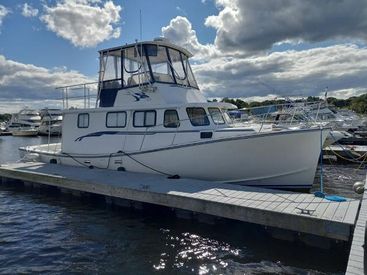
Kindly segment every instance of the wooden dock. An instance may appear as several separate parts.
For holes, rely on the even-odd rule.
[[[367,270],[365,267],[365,261],[367,261],[365,257],[365,250],[367,247],[365,247],[366,241],[367,209],[367,189],[365,189],[361,203],[361,205],[357,221],[356,221],[351,248],[349,256],[348,264],[346,274],[351,275],[355,275],[366,274]],[[367,176],[366,178],[366,185],[367,183]]]
[[[324,155],[329,155],[336,156],[338,160],[343,160],[347,161],[350,160],[359,162],[364,160],[366,156],[367,152],[367,146],[365,145],[343,145],[339,144],[337,145],[332,145],[328,146],[325,148],[323,150]]]
[[[349,241],[352,235],[360,203],[359,200],[349,199],[345,202],[334,202],[316,197],[312,194],[308,194],[258,188],[188,179],[169,179],[162,175],[141,174],[118,171],[94,169],[31,162],[6,165],[0,165],[0,176],[3,182],[9,182],[13,179],[58,187],[62,189],[67,189],[104,195],[108,198],[117,198],[165,206],[174,209],[183,210],[242,221],[269,227],[295,232],[295,236],[310,235],[337,240]]]

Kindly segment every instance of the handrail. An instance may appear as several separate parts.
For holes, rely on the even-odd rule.
[[[98,87],[96,93],[91,93],[91,86],[99,83],[97,82],[88,82],[84,83],[70,85],[57,87],[56,89],[62,91],[62,97],[63,109],[69,109],[69,103],[70,99],[74,99],[75,100],[79,99],[83,100],[83,102],[78,104],[78,105],[83,104],[81,105],[85,108],[90,108],[91,106],[91,100],[92,98],[96,98],[96,103],[98,100]],[[80,90],[84,91],[82,95],[77,95],[71,96],[70,93],[74,91],[82,91]]]
[[[311,115],[310,111],[315,110],[318,114],[322,106],[323,102],[321,101],[316,103],[312,102],[290,102],[278,104],[273,104],[241,109],[248,114],[246,121],[254,120],[261,124],[260,132],[262,130],[265,123],[274,123],[286,125],[295,125],[298,123],[302,123],[308,127],[309,127],[318,123],[318,119]],[[286,115],[287,120],[278,120],[270,116],[272,113],[282,115],[280,116]],[[256,110],[262,110],[266,111],[256,114]],[[240,119],[240,123],[245,121]],[[271,110],[274,109],[274,111]]]
[[[57,87],[54,89],[61,89],[75,87],[83,85],[85,85],[98,84],[98,81],[93,81],[95,82],[89,82],[77,84],[62,86]]]

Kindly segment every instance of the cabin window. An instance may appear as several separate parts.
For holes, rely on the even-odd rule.
[[[120,57],[118,52],[114,52],[116,53],[111,53],[111,55],[104,55],[102,59],[100,60],[101,64],[100,65],[103,70],[104,73],[103,78],[104,83],[103,84],[103,88],[108,89],[120,88],[122,86],[121,83],[121,57]]]
[[[147,61],[145,54],[141,55],[141,51],[142,49],[144,54],[144,48],[140,44],[135,47],[127,48],[122,51],[123,57],[123,86],[127,88],[130,87],[137,86],[141,84],[149,83],[151,81]]]
[[[179,51],[173,49],[169,49],[169,51],[172,67],[176,80],[177,84],[186,85],[188,85],[187,80],[186,72],[183,65],[181,54]]]
[[[166,110],[164,113],[164,127],[169,128],[178,128],[180,124],[180,123],[177,111],[175,110]]]
[[[154,80],[158,82],[169,83],[175,83],[174,78],[172,74],[172,70],[170,64],[167,54],[167,50],[166,47],[161,46],[157,46],[157,55],[153,56],[149,56],[149,60],[151,65],[152,72],[154,77]]]
[[[190,108],[187,108],[187,113],[191,123],[194,126],[206,126],[210,124],[210,123],[204,108],[198,107],[194,107]]]
[[[78,115],[78,124],[77,122],[78,128],[88,128],[89,126],[89,114],[87,113],[82,113]]]
[[[190,65],[188,58],[185,56],[183,56],[183,60],[186,72],[187,72],[187,76],[189,84],[191,87],[196,88],[198,89],[198,85],[195,78]]]
[[[106,127],[109,128],[122,128],[126,126],[126,112],[108,112],[106,116]]]
[[[134,112],[134,119],[133,123],[134,127],[151,127],[156,125],[156,111],[151,110],[149,111],[138,111]]]
[[[214,123],[218,125],[219,124],[224,124],[225,122],[221,112],[218,108],[210,107],[212,108],[208,108],[209,113]]]

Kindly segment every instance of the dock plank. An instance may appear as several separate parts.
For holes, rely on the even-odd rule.
[[[353,222],[356,218],[355,228],[353,233],[353,237],[347,266],[346,273],[347,275],[358,274],[366,274],[367,270],[364,269],[364,263],[367,259],[364,258],[365,252],[364,246],[367,241],[365,237],[367,218],[367,189],[365,188],[364,194],[360,204],[356,205],[356,201],[350,201],[349,206],[344,218],[344,222]],[[360,208],[358,214],[355,218],[353,210]],[[366,174],[365,187],[367,186],[367,176]]]
[[[322,198],[313,214],[316,217],[320,219],[322,219],[323,216],[326,211],[329,207],[332,202],[323,198]]]
[[[291,201],[289,205],[289,206],[282,210],[282,213],[288,213],[290,214],[296,210],[296,208],[300,206],[301,204],[307,200],[311,199],[310,198],[309,194],[299,194],[299,196],[293,198],[291,197],[287,199]]]
[[[267,200],[262,201],[257,207],[261,209],[265,209],[269,210],[269,206],[273,203],[278,199],[279,199],[278,196],[277,196],[273,194],[269,194],[269,196],[265,199]]]
[[[283,213],[283,212],[286,208],[291,206],[291,204],[294,208],[294,201],[298,199],[301,195],[302,194],[296,194],[296,196],[295,196],[292,194],[290,194],[286,199],[283,195],[282,198],[284,199],[283,202],[273,209],[274,212],[278,212]]]
[[[335,212],[333,217],[331,218],[334,220],[339,221],[343,221],[348,209],[350,205],[350,202],[348,201],[344,202],[341,202],[339,206]]]
[[[348,208],[344,218],[343,222],[347,223],[354,224],[356,219],[357,215],[356,215],[358,211],[360,205],[359,201],[351,201]]]
[[[327,208],[321,217],[321,218],[329,220],[331,220],[334,215],[335,214],[338,207],[340,203],[338,202],[333,202],[331,201],[328,206]]]

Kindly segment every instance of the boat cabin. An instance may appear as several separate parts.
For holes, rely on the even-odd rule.
[[[62,144],[62,151],[68,153],[73,152],[78,154],[92,149],[95,153],[113,153],[121,150],[122,143],[124,151],[130,152],[188,142],[193,142],[204,139],[210,139],[233,133],[232,129],[227,129],[232,122],[225,110],[236,108],[232,104],[221,102],[208,102],[199,89],[189,62],[191,55],[188,51],[165,40],[157,40],[132,44],[100,51],[100,62],[99,87],[96,108],[90,109],[78,109],[68,110],[64,112]]]
[[[136,102],[153,101],[148,92],[156,92],[162,96],[155,96],[157,103],[161,102],[167,98],[173,98],[178,103],[182,103],[186,96],[187,92],[191,94],[200,94],[199,89],[190,65],[189,60],[191,53],[184,49],[169,42],[162,37],[153,41],[143,42],[139,42],[132,44],[100,51],[99,93],[97,103],[99,107],[112,107],[123,106],[127,103],[132,102]],[[183,96],[180,101],[176,96],[167,94],[164,87],[169,87],[171,93],[174,87]],[[199,95],[191,96],[191,102],[197,102]],[[204,100],[200,97],[200,101]]]

